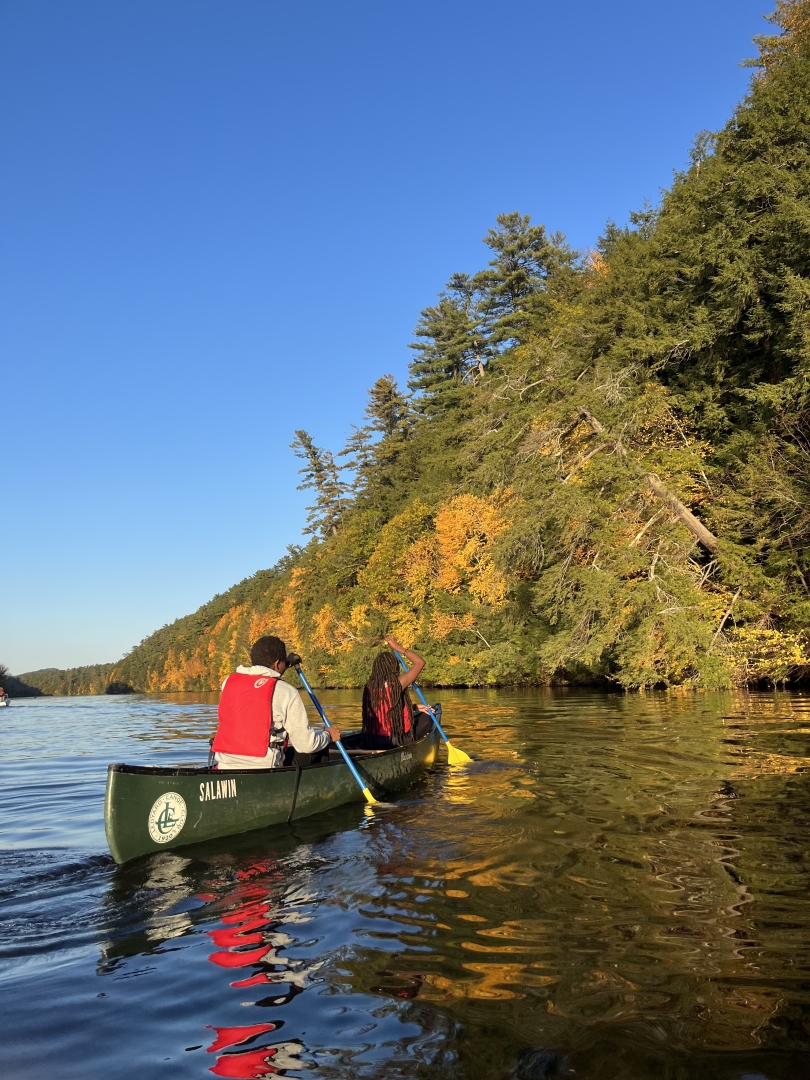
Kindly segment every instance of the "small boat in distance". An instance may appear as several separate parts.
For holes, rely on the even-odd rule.
[[[214,767],[176,768],[111,764],[108,769],[104,816],[106,837],[112,856],[119,865],[156,851],[246,832],[328,811],[342,804],[365,801],[363,794],[342,757],[332,751],[326,761],[300,769],[294,768],[226,770]],[[361,750],[361,733],[344,734],[342,741],[360,775],[375,796],[383,797],[407,786],[436,760],[440,739],[435,725],[416,742],[385,750]]]
[[[8,694],[1,690],[0,691],[0,708],[10,706],[11,702]]]

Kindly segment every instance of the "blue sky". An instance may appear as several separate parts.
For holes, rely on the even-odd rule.
[[[552,0],[430,0],[276,2],[272,0],[0,0],[0,479],[4,512],[0,543],[0,659],[14,671],[115,660],[146,635],[275,560],[300,536],[306,505],[289,445],[296,427],[308,428],[318,444],[338,449],[364,409],[366,388],[383,372],[406,376],[410,335],[419,313],[454,271],[480,269],[487,257],[480,240],[498,213],[517,209],[566,234],[576,247],[592,247],[608,217],[620,222],[669,183],[699,130],[721,127],[746,88],[750,72],[740,68],[772,0],[584,0],[567,6]]]

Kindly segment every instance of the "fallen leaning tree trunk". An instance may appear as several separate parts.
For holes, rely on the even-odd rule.
[[[639,468],[638,473],[645,481],[654,494],[668,504],[676,518],[682,522],[702,545],[712,554],[716,554],[720,546],[718,538],[670,491],[654,473],[647,473]]]
[[[648,472],[637,466],[635,470],[638,476],[645,481],[650,490],[670,508],[674,515],[711,554],[717,554],[721,542],[688,508],[680,499],[669,490],[655,473]],[[626,459],[626,452],[618,440],[604,442],[582,458],[566,478],[567,481],[573,473],[592,456],[604,449],[612,449],[621,457]],[[587,410],[581,407],[577,409],[579,417],[588,423],[596,435],[603,435],[606,428]]]

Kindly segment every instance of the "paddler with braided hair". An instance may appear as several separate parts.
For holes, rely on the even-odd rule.
[[[310,726],[305,707],[299,691],[281,679],[288,665],[286,644],[276,636],[264,636],[253,643],[250,654],[251,666],[241,666],[223,682],[218,714],[219,725],[212,747],[218,766],[225,769],[274,768],[293,763],[302,767],[325,758],[331,743],[341,740],[341,732],[334,727],[319,731]]]
[[[366,749],[386,749],[412,742],[420,737],[433,724],[430,715],[422,705],[413,706],[407,689],[417,678],[425,666],[425,660],[411,650],[405,649],[392,635],[385,639],[392,652],[382,652],[374,658],[370,677],[364,687],[362,705],[363,744]],[[402,672],[394,652],[400,652],[409,662],[409,669]]]

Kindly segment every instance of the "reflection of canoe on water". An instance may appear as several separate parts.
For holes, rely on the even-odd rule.
[[[333,752],[327,761],[298,770],[293,767],[270,770],[224,770],[212,768],[170,768],[116,764],[109,765],[105,804],[105,831],[112,855],[119,864],[145,854],[273,825],[327,811],[344,803],[364,801],[364,797],[343,759]],[[439,737],[434,726],[415,743],[382,751],[359,750],[360,734],[345,735],[343,741],[361,775],[375,795],[382,796],[405,787],[436,759]]]

